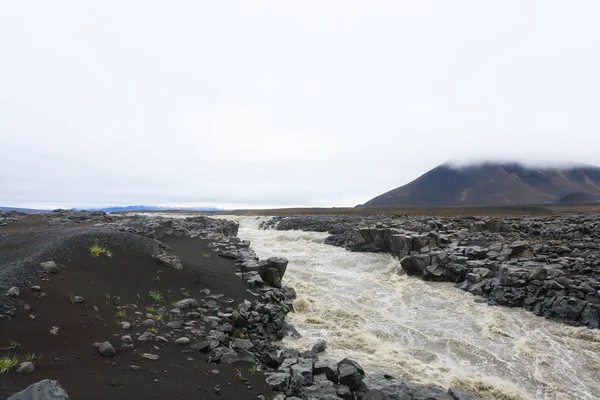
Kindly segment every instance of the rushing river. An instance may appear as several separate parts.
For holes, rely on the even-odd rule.
[[[329,345],[324,357],[338,360],[345,356],[354,358],[370,371],[384,370],[418,383],[437,384],[446,387],[458,385],[474,391],[489,399],[600,399],[600,331],[576,328],[546,320],[523,310],[490,306],[477,302],[477,298],[446,283],[433,283],[397,274],[398,260],[386,254],[356,253],[323,244],[326,234],[314,232],[259,230],[260,217],[228,217],[240,222],[239,238],[252,240],[252,247],[259,257],[284,256],[290,261],[283,283],[295,288],[299,296],[294,305],[296,312],[288,314],[288,319],[302,335],[301,339],[285,339],[284,345],[303,350],[309,349],[317,339],[325,338]]]

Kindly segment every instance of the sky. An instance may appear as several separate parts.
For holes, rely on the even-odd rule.
[[[353,206],[410,181],[442,163],[503,158],[530,163],[582,162],[600,166],[600,1],[348,1],[111,1],[40,1],[5,1],[0,8],[0,206],[59,207],[145,204],[177,206],[204,205],[227,207]]]

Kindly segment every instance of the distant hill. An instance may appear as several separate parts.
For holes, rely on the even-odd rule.
[[[79,207],[73,208],[70,210],[81,211],[102,211],[106,212],[151,211],[183,210],[186,211],[226,211],[225,209],[210,207],[173,207],[151,206],[138,205],[134,206],[125,206],[98,208],[87,208]],[[0,207],[0,211],[13,211],[33,213],[50,212],[53,210],[45,209],[34,209],[10,207]]]
[[[100,208],[73,208],[73,210],[97,211],[112,212],[154,211],[180,210],[195,211],[226,211],[223,209],[212,207],[171,207],[155,206],[135,205],[133,206],[120,206]]]
[[[9,207],[0,207],[0,211],[12,211],[30,213],[39,213],[48,212],[48,210],[34,209],[25,208]]]
[[[363,207],[477,206],[492,206],[534,204],[541,204],[557,202],[566,203],[579,203],[596,202],[600,200],[600,168],[593,166],[550,168],[532,168],[514,163],[485,163],[459,168],[444,164],[436,167],[410,183],[380,195],[365,203]]]

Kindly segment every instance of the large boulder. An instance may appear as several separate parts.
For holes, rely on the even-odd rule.
[[[282,286],[282,279],[286,271],[288,263],[287,259],[283,257],[270,257],[266,263],[260,263],[258,271],[262,280],[271,286],[279,288],[283,287]]]
[[[60,385],[58,381],[46,379],[31,385],[24,390],[11,396],[6,400],[69,400],[69,397],[67,393]]]
[[[408,256],[403,258],[401,261],[401,265],[403,269],[408,275],[412,275],[423,276],[425,270],[431,263],[431,256],[427,254],[420,254],[418,255]]]

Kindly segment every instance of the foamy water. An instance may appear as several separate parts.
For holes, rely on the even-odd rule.
[[[345,356],[353,357],[369,371],[385,370],[419,383],[440,385],[444,387],[460,385],[490,399],[598,399],[600,391],[600,332],[584,328],[575,328],[543,319],[523,310],[489,306],[475,302],[476,298],[445,283],[433,283],[395,274],[400,262],[386,254],[354,253],[322,243],[328,234],[296,231],[258,230],[259,217],[228,217],[240,221],[239,238],[252,240],[252,247],[259,257],[284,256],[290,260],[283,284],[296,288],[298,295],[295,305],[296,312],[288,314],[288,319],[302,335],[302,339],[285,339],[284,345],[304,350],[310,348],[317,339],[325,338],[329,344],[325,357],[338,360]]]

